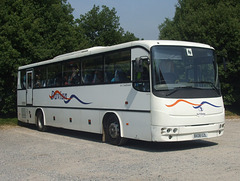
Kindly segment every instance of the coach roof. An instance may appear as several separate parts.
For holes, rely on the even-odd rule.
[[[140,46],[150,50],[151,47],[157,45],[176,46],[198,47],[203,48],[207,48],[214,49],[208,45],[200,43],[189,42],[185,41],[162,40],[140,40],[138,41],[134,41],[120,44],[111,46],[99,46],[81,50],[68,53],[60,55],[48,60],[26,65],[19,67],[19,70],[26,69],[47,64],[58,62],[60,62],[64,60],[78,58],[90,55],[102,53],[131,47]]]

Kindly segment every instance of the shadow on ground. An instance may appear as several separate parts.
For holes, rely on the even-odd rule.
[[[121,147],[128,149],[133,149],[142,151],[153,152],[168,152],[185,150],[202,148],[205,147],[210,147],[218,145],[217,143],[206,140],[196,140],[192,141],[176,142],[151,142],[136,140],[129,139],[127,143]],[[63,136],[71,137],[81,139],[87,140],[89,141],[101,143],[102,141],[102,135],[100,134],[91,133],[71,130],[60,128],[49,127],[47,132],[51,134],[57,134]],[[23,126],[37,131],[35,125],[24,124]]]

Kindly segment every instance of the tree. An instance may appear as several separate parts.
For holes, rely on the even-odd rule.
[[[31,0],[1,0],[0,3],[0,116],[11,116],[16,114],[16,96],[17,70],[19,66],[31,63],[38,62],[52,58],[57,55],[66,53],[98,45],[106,46],[138,39],[132,33],[124,31],[120,26],[119,19],[114,8],[111,11],[108,7],[103,6],[101,12],[99,7],[94,6],[93,9],[75,21],[73,17],[71,5],[67,3],[67,0],[43,0],[39,1]]]
[[[84,15],[80,15],[80,18],[76,20],[77,24],[77,28],[80,35],[81,34],[87,39],[89,43],[89,47],[94,46],[108,46],[120,43],[135,40],[139,40],[132,33],[128,32],[125,33],[123,28],[121,26],[120,28],[119,17],[115,15],[117,13],[114,7],[110,10],[107,6],[102,5],[102,10],[100,10],[100,7],[94,5],[92,9],[87,13]]]
[[[218,62],[220,64],[219,71],[220,79],[222,83],[222,91],[224,98],[226,104],[240,103],[240,85],[238,79],[240,75],[240,17],[240,2],[233,0],[197,0],[199,1],[191,0],[179,0],[176,9],[175,15],[173,19],[174,20],[166,19],[164,23],[159,26],[160,36],[159,34],[159,39],[168,39],[194,41],[209,44],[215,48],[216,52],[219,57],[225,57],[227,60],[227,71],[224,71],[223,65],[219,58]]]
[[[26,0],[1,0],[0,5],[0,93],[1,97],[0,108],[0,116],[6,115],[8,116],[16,113],[16,84],[17,70],[18,66],[30,63],[37,62],[51,58],[57,55],[75,50],[77,48],[81,48],[81,44],[79,44],[75,37],[76,33],[74,26],[74,21],[72,13],[72,9],[70,5],[66,3],[66,0],[46,0],[42,1]]]

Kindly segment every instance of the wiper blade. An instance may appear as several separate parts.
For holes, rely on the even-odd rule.
[[[212,82],[206,81],[199,81],[197,82],[188,82],[191,83],[196,83],[203,84],[207,84],[211,85],[211,86],[213,89],[214,90],[220,95],[220,93],[218,89]]]
[[[189,86],[186,86],[182,87],[177,87],[172,90],[172,91],[165,95],[168,96],[169,96],[178,91],[182,89],[191,89],[195,87]]]

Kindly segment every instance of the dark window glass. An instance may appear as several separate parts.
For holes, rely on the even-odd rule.
[[[47,87],[50,87],[61,86],[62,78],[62,68],[60,63],[56,63],[58,64],[51,64],[47,66]]]
[[[120,51],[112,53],[107,54],[105,57],[105,65],[104,70],[105,68],[104,77],[104,81],[105,83],[124,82],[130,82],[131,78],[130,63],[131,58],[130,50],[123,50],[125,51]]]
[[[141,91],[145,92],[149,92],[150,91],[150,87],[149,70],[149,65],[148,61],[142,61],[142,67],[143,67],[141,71],[137,71],[136,68],[135,62],[133,68],[134,76],[133,74],[134,78],[134,82],[133,85],[135,89]]]
[[[42,66],[43,67],[38,67],[34,69],[34,88],[37,88],[46,87],[47,83],[47,68]]]
[[[90,57],[82,60],[82,80],[83,84],[98,84],[103,83],[103,60],[102,56],[93,56],[95,57]]]
[[[63,75],[62,84],[63,86],[72,85],[79,85],[81,84],[81,80],[80,71],[81,70],[80,63],[78,60],[71,60],[73,61],[64,62],[63,65]]]
[[[32,72],[27,72],[27,89],[32,89],[33,88],[32,85]]]
[[[20,75],[20,83],[21,89],[26,89],[26,71],[25,70],[21,70]]]

